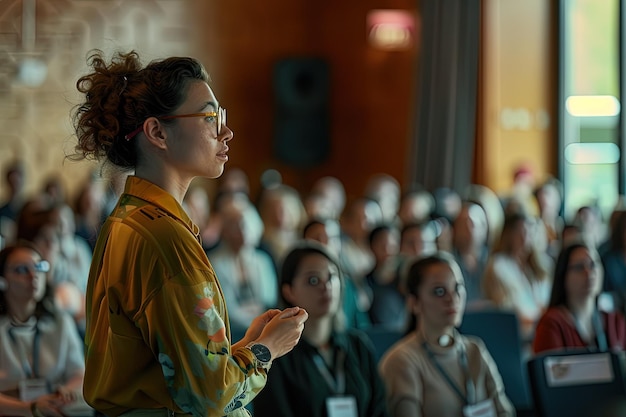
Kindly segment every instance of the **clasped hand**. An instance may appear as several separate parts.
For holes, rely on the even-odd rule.
[[[293,349],[299,341],[304,328],[304,324],[308,317],[308,313],[303,309],[299,307],[291,307],[283,310],[273,309],[267,311],[253,320],[245,335],[244,339],[249,342],[254,341],[263,344],[268,347],[272,355],[272,359],[278,358],[284,355]]]

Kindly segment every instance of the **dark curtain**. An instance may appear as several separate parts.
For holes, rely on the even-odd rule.
[[[480,0],[420,0],[420,9],[422,28],[419,74],[417,89],[417,122],[413,140],[412,181],[430,190],[445,187],[461,192],[471,183],[476,126],[478,70],[480,37]]]

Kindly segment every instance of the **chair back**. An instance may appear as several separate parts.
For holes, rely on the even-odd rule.
[[[363,330],[364,332],[372,342],[374,347],[376,360],[379,361],[387,350],[404,336],[404,332],[396,329],[391,329],[381,325],[375,325]]]
[[[626,387],[624,379],[624,371],[625,357],[624,352],[599,352],[576,350],[569,351],[545,352],[537,355],[529,359],[527,363],[531,389],[534,400],[537,417],[580,417],[623,416],[626,402]]]
[[[523,342],[517,315],[512,311],[488,308],[489,309],[471,310],[465,312],[462,323],[458,330],[463,334],[477,336],[482,340],[497,366],[503,382],[507,396],[518,411],[530,410],[534,407],[527,374],[524,353],[522,348]]]

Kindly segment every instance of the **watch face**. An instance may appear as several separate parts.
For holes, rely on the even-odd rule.
[[[255,344],[250,347],[251,350],[259,361],[264,362],[269,362],[271,359],[271,353],[267,347],[261,344]]]

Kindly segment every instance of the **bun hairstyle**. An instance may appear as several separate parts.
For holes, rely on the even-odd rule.
[[[185,57],[174,57],[153,61],[143,68],[137,52],[116,53],[108,63],[101,50],[92,50],[87,60],[92,72],[79,78],[76,84],[78,91],[84,95],[84,102],[76,106],[72,115],[74,127],[78,140],[73,157],[77,159],[105,160],[123,169],[130,170],[135,167],[138,159],[136,143],[136,138],[125,139],[125,135],[140,127],[148,117],[157,117],[171,114],[185,101],[189,85],[195,80],[208,82],[209,78],[203,66],[196,59]],[[175,123],[163,119],[162,123]]]

